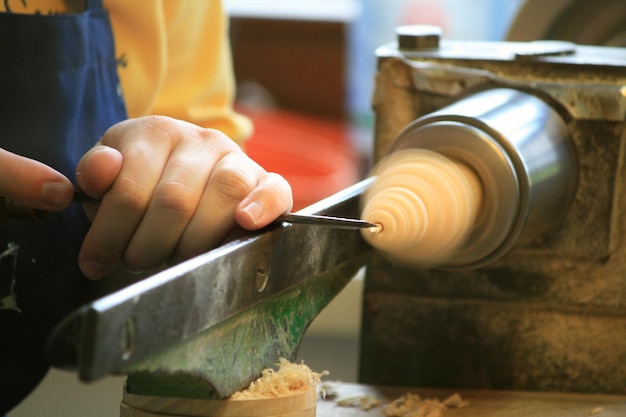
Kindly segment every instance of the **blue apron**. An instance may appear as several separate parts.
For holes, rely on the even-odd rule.
[[[28,15],[0,13],[0,148],[44,162],[74,180],[76,165],[83,154],[94,145],[107,128],[126,117],[126,110],[121,95],[115,59],[113,38],[107,13],[102,9],[102,1],[87,1],[85,13],[61,15]],[[81,294],[87,281],[78,270],[77,254],[89,224],[80,205],[75,204],[69,210],[48,215],[42,222],[11,220],[0,225],[0,416],[10,409],[35,387],[48,370],[41,350],[49,332],[62,317],[81,302]]]

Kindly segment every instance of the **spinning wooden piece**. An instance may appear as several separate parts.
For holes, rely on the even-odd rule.
[[[438,265],[454,257],[455,253],[465,242],[475,223],[482,196],[481,184],[475,173],[463,163],[453,161],[438,153],[422,149],[406,149],[391,154],[377,166],[374,172],[376,180],[363,196],[362,219],[382,226],[375,229],[363,230],[363,236],[372,245],[395,260],[412,265]]]

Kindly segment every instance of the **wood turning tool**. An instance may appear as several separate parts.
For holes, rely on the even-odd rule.
[[[365,263],[372,249],[358,233],[324,227],[296,227],[284,222],[238,238],[212,251],[189,260],[82,307],[66,318],[51,335],[46,349],[49,362],[56,367],[77,371],[83,381],[92,381],[110,374],[128,374],[126,390],[134,394],[188,398],[224,398],[245,387],[260,375],[263,369],[273,367],[281,356],[293,361],[301,338],[311,321],[342,289]],[[368,179],[298,212],[298,216],[320,215],[358,217],[360,196],[373,180]]]

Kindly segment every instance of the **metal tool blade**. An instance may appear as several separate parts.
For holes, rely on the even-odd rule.
[[[381,226],[363,220],[352,218],[306,214],[294,213],[285,213],[276,220],[294,224],[301,224],[325,227],[329,227],[339,229],[353,230],[377,228]]]
[[[80,308],[64,320],[51,335],[45,351],[52,366],[78,371],[81,380],[92,381],[109,374],[130,374],[129,382],[138,391],[197,397],[225,397],[244,387],[261,374],[262,369],[273,366],[281,356],[293,360],[301,337],[310,322],[366,262],[371,250],[358,233],[322,228],[293,227],[287,223],[256,234],[241,237],[205,254],[189,260]],[[358,197],[372,181],[365,180],[300,212],[302,214],[358,216]],[[184,382],[185,392],[175,392],[178,378]]]

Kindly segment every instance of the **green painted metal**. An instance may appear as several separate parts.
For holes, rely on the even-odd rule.
[[[308,326],[319,313],[349,282],[366,260],[366,254],[353,259],[328,273],[306,279],[287,291],[262,302],[226,321],[219,324],[168,350],[125,370],[129,374],[126,387],[128,392],[141,395],[212,399],[225,397],[245,386],[260,376],[262,370],[273,366],[283,357],[291,360],[295,358],[300,341]]]

